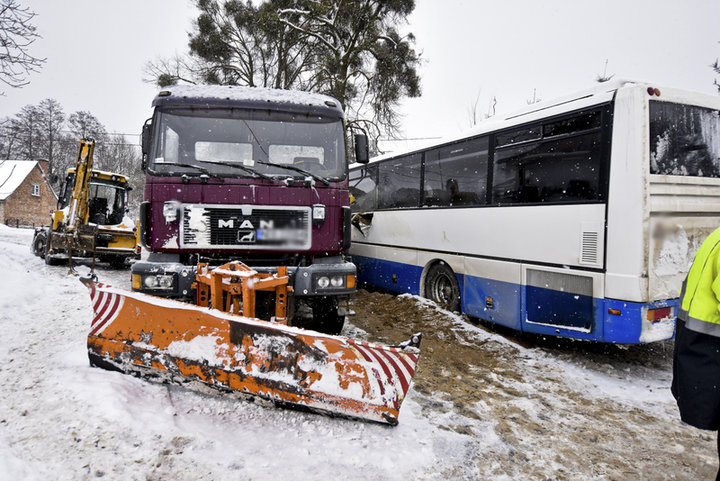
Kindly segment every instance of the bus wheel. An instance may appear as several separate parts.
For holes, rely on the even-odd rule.
[[[425,297],[435,302],[444,309],[451,311],[460,311],[460,291],[458,282],[454,273],[450,267],[442,261],[430,267],[425,278]]]

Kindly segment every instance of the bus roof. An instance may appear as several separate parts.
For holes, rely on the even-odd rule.
[[[298,91],[253,87],[209,85],[175,85],[164,88],[157,95],[151,104],[155,107],[182,107],[225,108],[230,107],[256,109],[267,109],[324,115],[339,118],[345,118],[339,102],[335,99],[327,95]]]
[[[541,101],[505,115],[498,115],[479,122],[476,126],[458,133],[439,139],[431,140],[422,145],[377,156],[370,160],[371,163],[424,150],[431,147],[444,145],[485,133],[512,127],[516,125],[569,111],[576,110],[611,101],[620,88],[639,88],[658,87],[652,83],[619,79],[597,84],[591,88],[560,97],[545,101]]]

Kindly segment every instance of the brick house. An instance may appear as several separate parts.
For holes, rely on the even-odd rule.
[[[50,186],[46,176],[49,164],[45,161],[24,161],[0,160],[0,221],[5,224],[16,225],[49,225],[51,213],[56,207],[57,203],[57,197]]]

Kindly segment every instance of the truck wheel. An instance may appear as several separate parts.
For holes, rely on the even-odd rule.
[[[327,297],[323,297],[315,300],[312,304],[312,309],[313,315],[312,320],[307,327],[314,330],[324,333],[334,335],[340,334],[345,322],[345,315],[337,315],[337,303],[335,299]]]
[[[67,259],[63,258],[57,258],[50,254],[46,252],[44,258],[46,265],[53,266],[61,265],[63,262],[67,262]]]
[[[126,257],[119,255],[110,255],[112,256],[107,256],[107,260],[111,268],[118,270],[124,269],[127,267],[125,263]]]
[[[34,255],[44,259],[46,250],[46,236],[44,232],[40,232],[35,235],[33,242],[33,253]]]
[[[445,262],[440,262],[430,267],[426,275],[424,286],[425,292],[425,297],[435,302],[444,309],[451,311],[460,311],[460,288],[456,276],[450,267]]]
[[[68,261],[64,258],[59,258],[53,257],[50,252],[50,240],[46,238],[45,245],[44,254],[44,258],[46,265],[53,266],[59,265],[63,263]]]

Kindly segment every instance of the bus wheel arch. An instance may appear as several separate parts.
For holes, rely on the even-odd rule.
[[[453,311],[460,311],[461,305],[461,293],[460,286],[455,273],[451,267],[444,261],[440,259],[435,259],[427,264],[423,270],[420,280],[420,294],[424,297],[436,302],[441,308]]]

